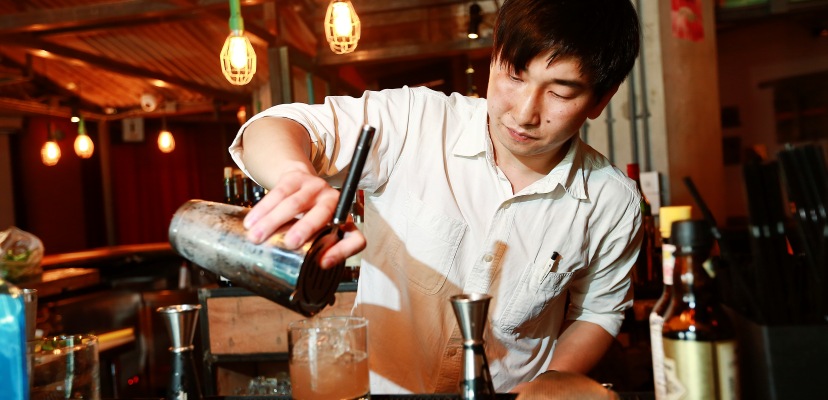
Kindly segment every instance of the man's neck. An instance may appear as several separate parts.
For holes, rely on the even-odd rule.
[[[538,157],[524,157],[516,156],[504,148],[502,148],[496,140],[492,140],[495,153],[495,161],[497,165],[511,183],[513,193],[518,193],[525,188],[544,177],[556,166],[562,161],[569,149],[572,138],[558,149],[557,153],[552,158]]]

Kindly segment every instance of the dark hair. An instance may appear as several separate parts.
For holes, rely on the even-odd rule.
[[[540,55],[552,51],[548,60],[549,64],[558,57],[574,56],[581,63],[581,70],[591,82],[593,91],[598,98],[623,81],[632,69],[639,51],[640,31],[638,16],[629,0],[506,0],[500,10],[494,27],[493,56],[501,65],[513,67],[517,71],[524,71],[531,60]]]

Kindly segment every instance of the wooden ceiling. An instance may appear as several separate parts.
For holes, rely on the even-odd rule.
[[[229,2],[223,0],[0,0],[0,115],[23,115],[32,114],[68,116],[75,107],[88,119],[111,120],[146,114],[139,105],[142,94],[151,94],[159,100],[158,112],[169,114],[211,114],[250,103],[253,91],[269,82],[268,50],[287,45],[291,52],[291,61],[321,76],[338,79],[346,69],[368,88],[376,88],[383,81],[413,85],[426,78],[422,73],[432,67],[442,69],[446,60],[459,57],[466,60],[488,58],[491,41],[489,35],[494,14],[502,0],[478,1],[483,9],[482,39],[470,40],[466,38],[470,0],[352,0],[362,23],[362,37],[355,53],[336,55],[328,49],[321,27],[328,0],[241,0],[244,26],[258,56],[257,72],[250,85],[233,86],[222,75],[218,56],[228,32]]]

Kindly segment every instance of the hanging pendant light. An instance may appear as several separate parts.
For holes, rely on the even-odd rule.
[[[327,8],[324,26],[326,37],[332,51],[337,54],[346,54],[354,51],[357,46],[361,33],[361,23],[350,1],[346,0],[332,0]]]
[[[244,34],[243,21],[241,14],[239,0],[230,0],[230,13],[229,24],[230,32],[224,44],[220,54],[221,67],[224,75],[229,82],[235,85],[244,85],[250,82],[256,71],[257,62],[255,52],[248,38]]]
[[[85,125],[85,121],[82,116],[79,116],[78,134],[74,142],[74,150],[77,155],[82,158],[86,159],[90,158],[93,154],[94,150],[94,144],[89,136],[87,135]]]
[[[57,164],[61,156],[61,151],[55,136],[53,123],[50,122],[47,135],[49,140],[45,143],[41,149],[41,158],[44,165],[49,166],[53,166]]]
[[[469,39],[479,39],[479,27],[483,20],[482,13],[482,9],[476,2],[470,5],[469,14],[468,32],[467,34]]]
[[[164,153],[168,153],[172,152],[175,148],[175,141],[171,133],[167,128],[166,123],[166,119],[162,117],[162,129],[158,137],[157,143],[160,150]]]

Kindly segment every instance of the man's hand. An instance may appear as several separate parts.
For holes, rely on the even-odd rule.
[[[319,177],[303,171],[296,170],[284,173],[268,193],[247,215],[244,221],[248,239],[255,243],[260,243],[273,234],[277,229],[301,215],[298,221],[292,225],[285,234],[284,245],[290,250],[298,249],[311,239],[332,221],[340,193]],[[331,267],[362,250],[366,244],[366,240],[350,219],[341,228],[344,232],[344,238],[322,254],[321,267],[326,268]]]
[[[615,400],[619,399],[616,393],[584,375],[572,372],[547,371],[529,382],[522,383],[513,389],[513,393],[518,393],[516,400]]]

